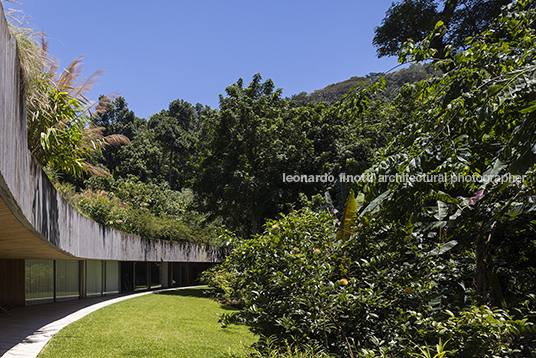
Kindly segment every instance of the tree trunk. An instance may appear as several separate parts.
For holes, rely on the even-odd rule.
[[[476,288],[477,292],[482,293],[486,292],[490,294],[491,304],[494,306],[505,306],[505,302],[499,280],[495,271],[490,248],[490,244],[493,233],[487,234],[482,233],[478,235],[476,242],[476,264],[477,268],[476,273]]]
[[[261,223],[260,215],[258,215],[253,211],[252,210],[251,217],[251,221],[252,235],[254,235],[258,233],[260,229],[260,221]]]
[[[452,17],[457,6],[458,6],[459,0],[447,0],[441,14],[441,20],[448,31]],[[437,50],[436,57],[442,59],[446,58],[446,46],[444,42],[444,35],[435,38],[430,42],[430,47]]]
[[[441,19],[447,28],[450,24],[450,22],[455,11],[457,6],[458,6],[459,0],[446,0],[445,5],[441,15]]]
[[[476,256],[476,290],[479,292],[487,292],[489,287],[488,280],[489,262],[490,264],[491,256],[489,250],[489,242],[483,233],[479,233],[477,237],[475,250]]]

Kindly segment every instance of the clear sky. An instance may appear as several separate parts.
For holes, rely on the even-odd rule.
[[[393,0],[274,0],[270,1],[240,0],[155,1],[119,0],[98,0],[86,1],[64,0],[19,0],[20,5],[9,2],[3,3],[4,8],[22,9],[32,25],[48,34],[51,54],[60,60],[62,68],[81,55],[85,55],[84,76],[102,68],[106,70],[89,94],[90,99],[96,100],[99,94],[108,94],[119,90],[137,116],[148,119],[150,115],[168,108],[169,103],[177,98],[218,108],[219,94],[225,94],[225,88],[242,78],[247,85],[255,73],[261,73],[264,79],[272,78],[277,88],[283,88],[283,96],[289,96],[303,91],[310,92],[351,77],[386,71],[397,64],[395,57],[378,59],[372,41],[374,28],[380,24]]]

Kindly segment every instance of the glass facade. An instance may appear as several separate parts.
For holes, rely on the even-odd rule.
[[[162,286],[161,283],[161,274],[162,264],[158,262],[151,262],[153,263],[149,263],[151,271],[151,280],[150,284],[151,288],[157,288]]]
[[[144,262],[135,262],[134,265],[134,272],[135,270],[134,277],[135,285],[134,289],[137,290],[143,290],[147,289],[149,284],[148,281],[148,263]]]
[[[121,291],[134,291],[134,262],[121,262],[120,264],[121,286]]]
[[[39,304],[53,302],[54,300],[54,260],[26,260],[25,265],[25,283],[26,305]]]
[[[80,298],[80,264],[78,260],[57,260],[55,273],[56,281],[56,301],[62,301],[76,299]]]
[[[105,269],[105,287],[104,294],[112,294],[119,293],[119,261],[104,261]]]
[[[87,292],[86,290],[87,297],[100,296],[103,292],[103,261],[95,261],[87,261],[86,272],[86,282]]]
[[[184,263],[182,262],[180,263],[173,263],[172,276],[172,286],[175,287],[185,286],[188,285],[188,263]]]
[[[89,260],[85,261],[77,260],[25,260],[25,299],[26,305],[30,305],[78,299],[82,297],[91,297],[114,294],[124,291],[143,290],[160,287],[162,283],[162,262],[128,262]],[[187,263],[178,263],[172,266],[165,272],[174,275],[175,285],[184,285],[187,280]],[[175,270],[172,274],[171,267]]]

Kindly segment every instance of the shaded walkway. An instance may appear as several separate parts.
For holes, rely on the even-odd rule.
[[[124,294],[77,300],[16,308],[9,312],[11,316],[4,314],[0,315],[0,357],[36,357],[51,338],[60,330],[69,324],[102,307],[128,299],[157,292],[190,288],[192,287],[181,287],[147,291],[139,293]]]

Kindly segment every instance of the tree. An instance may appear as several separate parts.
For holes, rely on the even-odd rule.
[[[169,187],[176,189],[182,187],[190,177],[189,173],[188,164],[191,158],[194,154],[194,150],[198,137],[200,129],[200,118],[199,114],[204,112],[203,106],[199,104],[195,107],[183,100],[175,100],[169,104],[169,109],[153,115],[149,121],[148,126],[154,133],[159,146],[161,147],[163,157],[161,162],[163,166],[167,166]],[[173,179],[173,172],[175,175]]]
[[[152,170],[146,168],[146,164],[150,167],[154,162],[155,150],[147,147],[154,146],[148,141],[147,124],[145,120],[135,116],[134,112],[128,108],[128,104],[124,98],[120,96],[112,100],[105,96],[100,96],[93,121],[98,128],[104,128],[103,133],[104,136],[111,136],[116,135],[125,136],[130,142],[131,146],[115,147],[109,148],[96,158],[96,161],[108,169],[110,173],[124,177],[128,174],[134,174],[145,180],[151,177]]]
[[[447,46],[451,46],[455,51],[465,47],[467,38],[478,34],[487,28],[492,20],[496,18],[501,11],[501,7],[512,2],[511,0],[444,0],[440,1],[428,0],[402,0],[393,3],[386,13],[386,17],[382,21],[381,25],[375,28],[375,35],[373,39],[373,44],[377,49],[378,57],[397,55],[405,42],[411,39],[415,42],[420,42],[432,31],[438,21],[442,21],[446,29],[444,35],[435,38],[429,46],[437,51],[435,58],[444,58],[447,54]]]
[[[248,87],[244,87],[242,79],[226,89],[227,97],[220,96],[220,110],[210,112],[203,121],[202,138],[199,145],[195,176],[193,180],[193,188],[207,211],[222,216],[230,227],[241,230],[244,236],[258,231],[266,217],[273,217],[283,209],[284,205],[297,200],[298,195],[293,195],[300,186],[293,186],[283,182],[283,173],[299,173],[305,163],[312,163],[314,149],[311,141],[306,135],[306,127],[311,126],[310,119],[319,115],[315,107],[305,110],[296,109],[291,113],[289,102],[281,97],[281,89],[274,90],[274,84],[270,79],[262,83],[260,74],[256,74]]]
[[[243,232],[244,236],[257,232],[264,221],[269,218],[275,218],[280,212],[288,210],[288,204],[300,207],[302,194],[309,198],[326,191],[331,191],[341,212],[346,190],[344,184],[339,182],[339,174],[357,175],[362,173],[370,164],[377,151],[387,143],[404,121],[396,116],[387,105],[369,99],[381,88],[379,84],[363,90],[354,89],[341,100],[328,108],[321,104],[295,107],[295,102],[280,98],[280,90],[274,91],[271,79],[262,84],[260,75],[255,75],[251,84],[245,89],[242,80],[227,88],[227,97],[220,98],[220,110],[212,112],[204,118],[193,187],[206,209],[227,219],[227,224],[234,228],[252,228]],[[293,176],[303,176],[297,181],[283,180],[283,174]]]
[[[107,128],[106,129],[105,135],[116,134],[121,134],[133,140],[136,135],[139,128],[145,124],[145,120],[142,119],[135,116],[134,112],[128,108],[128,104],[124,97],[119,96],[112,101],[109,97],[100,95],[99,102],[96,108],[96,115],[94,119],[95,125]]]
[[[524,242],[533,230],[533,210],[534,164],[536,160],[534,126],[536,115],[534,76],[534,55],[533,46],[536,36],[533,26],[536,14],[532,8],[534,1],[519,1],[507,6],[506,12],[486,31],[471,39],[466,50],[442,61],[452,67],[442,76],[430,79],[405,89],[422,100],[420,107],[413,114],[416,123],[405,128],[387,150],[384,157],[367,172],[377,180],[372,184],[362,187],[370,203],[363,214],[372,232],[387,225],[392,228],[390,235],[400,240],[407,235],[421,243],[429,239],[457,245],[454,252],[474,252],[474,282],[476,291],[484,303],[499,306],[506,304],[504,288],[500,283],[495,252],[504,246],[508,237]],[[402,61],[412,58],[429,59],[432,53],[426,43],[403,50],[401,56]],[[378,179],[396,175],[414,180],[390,181]]]

